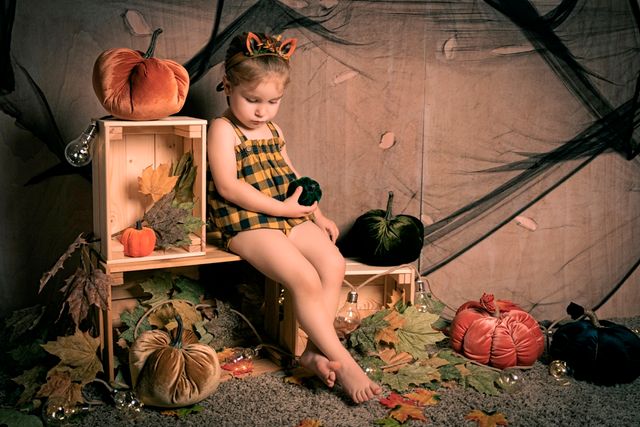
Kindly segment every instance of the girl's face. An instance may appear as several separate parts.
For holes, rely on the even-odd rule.
[[[246,82],[233,86],[225,80],[225,92],[229,98],[229,106],[231,111],[235,117],[245,128],[250,130],[257,129],[265,125],[266,122],[271,120],[276,116],[280,106],[280,102],[284,92],[284,79],[278,76],[269,76],[256,83],[258,84]]]

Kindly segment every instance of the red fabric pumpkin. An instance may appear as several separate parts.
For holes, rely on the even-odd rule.
[[[186,100],[189,88],[189,74],[183,66],[171,60],[152,58],[157,36],[162,32],[161,28],[154,31],[150,45],[146,53],[140,51],[124,48],[115,48],[107,50],[100,54],[94,65],[93,72],[93,84],[94,90],[103,107],[114,117],[129,120],[156,120],[176,113],[181,110]]]
[[[544,350],[544,338],[537,321],[529,314],[510,301],[502,300],[495,301],[493,295],[484,293],[479,302],[471,301],[466,303],[459,307],[450,327],[450,335],[452,348],[472,360],[501,369],[516,366],[531,366],[541,356]]]
[[[123,245],[125,255],[132,257],[144,257],[150,255],[154,250],[156,242],[156,236],[154,230],[148,227],[143,227],[141,221],[136,221],[135,229],[132,227],[125,229],[120,238],[120,241]]]

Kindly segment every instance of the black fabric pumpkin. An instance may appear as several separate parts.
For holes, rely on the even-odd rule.
[[[415,261],[419,256],[423,245],[424,237],[424,226],[418,218],[408,215],[401,215],[393,216],[392,209],[394,195],[392,191],[389,191],[386,211],[378,209],[369,211],[357,218],[353,226],[338,246],[344,255],[359,258],[366,264],[380,266],[398,265]]]
[[[567,307],[567,312],[575,320],[584,316],[588,318],[578,320],[562,325],[553,333],[549,352],[552,360],[563,360],[572,371],[574,378],[602,385],[609,385],[633,382],[640,374],[640,337],[626,327],[606,320],[599,321],[592,311],[586,311],[579,305],[572,303]]]
[[[290,182],[287,191],[287,197],[290,197],[298,187],[302,187],[304,189],[298,199],[298,203],[305,206],[311,206],[315,202],[320,200],[322,195],[322,191],[318,182],[308,177],[302,177]]]

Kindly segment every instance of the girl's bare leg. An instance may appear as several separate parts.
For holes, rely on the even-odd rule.
[[[336,377],[354,402],[359,403],[368,400],[380,392],[380,387],[369,379],[340,342],[333,327],[333,314],[329,315],[330,309],[325,306],[323,289],[319,273],[306,256],[314,260],[322,258],[322,251],[327,249],[322,243],[314,240],[319,236],[310,231],[310,226],[295,231],[290,238],[277,230],[261,229],[241,232],[230,241],[230,249],[239,255],[268,277],[284,285],[291,294],[297,319],[311,340],[328,360],[334,363]]]
[[[317,272],[321,282],[324,307],[327,311],[327,315],[330,319],[334,318],[338,307],[341,289],[345,271],[345,263],[344,259],[335,245],[323,231],[312,222],[308,221],[297,226],[291,231],[290,238],[303,255],[313,265]],[[330,387],[334,385],[336,378],[336,371],[341,367],[337,362],[331,361],[320,351],[310,338],[305,349],[300,358],[300,364],[315,373]]]

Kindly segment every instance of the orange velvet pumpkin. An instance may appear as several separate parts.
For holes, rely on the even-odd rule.
[[[189,74],[183,66],[171,60],[152,57],[157,37],[163,30],[157,29],[153,34],[147,53],[126,48],[115,48],[107,50],[101,53],[94,64],[93,73],[93,84],[94,90],[103,107],[114,117],[129,120],[156,120],[176,113],[181,110],[186,100],[189,88]]]
[[[138,220],[135,226],[125,229],[121,236],[120,240],[124,248],[124,255],[132,257],[145,257],[152,253],[155,247],[156,241],[156,236],[154,230],[148,227],[143,227],[142,222]]]
[[[512,302],[503,300],[494,301],[494,295],[484,294],[479,302],[473,301],[468,302],[459,307],[450,327],[450,335],[452,348],[456,351],[475,361],[501,369],[516,366],[531,366],[541,356],[544,350],[544,338],[537,321],[529,314]]]

